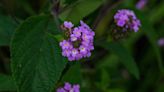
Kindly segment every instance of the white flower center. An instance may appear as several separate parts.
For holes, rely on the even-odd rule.
[[[78,39],[76,37],[72,37],[72,40],[75,41]]]
[[[82,51],[85,51],[85,48],[83,47],[79,49]]]
[[[72,89],[68,92],[73,92],[73,89]]]
[[[76,55],[78,53],[76,52],[78,51],[74,50],[73,49],[72,54]]]

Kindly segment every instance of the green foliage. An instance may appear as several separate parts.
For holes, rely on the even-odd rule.
[[[129,52],[120,44],[116,43],[103,43],[102,46],[103,47],[108,50],[117,55],[120,59],[121,62],[122,60],[123,65],[127,68],[130,73],[134,75],[138,80],[139,78],[139,71],[137,66],[133,58]]]
[[[116,89],[110,89],[106,92],[127,92],[122,89],[118,89],[120,88]]]
[[[55,90],[66,82],[70,82],[72,84],[80,84],[80,92],[151,92],[163,92],[164,88],[163,77],[164,79],[163,60],[164,48],[157,45],[158,39],[164,37],[163,25],[164,7],[164,1],[160,0],[148,0],[148,2],[142,10],[136,10],[136,4],[138,0],[66,0],[39,0],[35,1],[27,0],[0,0],[0,92],[55,92]],[[95,33],[94,46],[94,51],[92,51],[92,56],[75,62],[68,62],[67,59],[62,56],[61,49],[59,46],[59,42],[63,40],[65,33],[61,25],[62,25],[63,21],[70,21],[77,25],[80,20],[84,20],[88,25],[93,25]],[[141,22],[141,27],[138,33],[129,32],[129,36],[117,41],[112,39],[111,31],[114,29],[115,22],[113,20],[113,15],[120,9],[128,9],[133,10],[137,17]]]
[[[15,85],[13,80],[12,77],[3,75],[0,75],[0,91],[16,91],[16,85]]]
[[[106,91],[109,86],[110,82],[110,77],[107,71],[108,70],[102,69],[101,70],[101,74],[102,72],[101,76],[100,80],[101,78],[100,83],[97,83],[97,87],[103,90],[104,91]]]
[[[151,11],[150,18],[149,18],[151,22],[152,23],[156,23],[154,22],[158,21],[164,17],[164,2],[161,3],[157,6],[159,7],[157,7]]]
[[[158,62],[159,69],[161,72],[162,74],[163,70],[163,67],[161,55],[160,50],[157,43],[158,37],[157,33],[153,27],[153,26],[146,16],[148,16],[143,14],[143,13],[138,12],[138,13],[140,16],[139,17],[142,23],[142,29],[141,29],[145,34],[149,40],[154,50],[154,51],[156,54]]]
[[[82,79],[82,75],[81,70],[80,63],[76,63],[76,64],[70,66],[70,67],[64,75],[62,79],[63,83],[66,82],[68,82],[76,84],[79,83],[77,84],[81,84]]]
[[[16,27],[16,23],[13,22],[15,21],[8,16],[0,15],[0,46],[8,46],[10,42],[11,38],[12,35]]]
[[[79,21],[94,11],[103,3],[103,0],[80,0],[72,4],[72,6],[68,7],[69,8],[60,14],[60,18],[63,20],[67,20],[71,21],[76,24],[80,22]],[[78,13],[78,17],[77,15]]]
[[[15,80],[18,87],[19,92],[51,92],[58,80],[64,67],[65,67],[66,61],[61,55],[61,53],[57,40],[47,33],[47,27],[49,16],[43,16],[37,16],[29,18],[19,26],[13,38],[11,46],[12,62],[12,66],[13,76]]]

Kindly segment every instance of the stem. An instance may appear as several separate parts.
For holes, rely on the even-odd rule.
[[[55,23],[56,23],[58,31],[59,30],[61,30],[59,20],[58,22],[58,17],[59,11],[60,1],[58,0],[50,0],[53,4],[51,11],[52,16],[53,15]]]

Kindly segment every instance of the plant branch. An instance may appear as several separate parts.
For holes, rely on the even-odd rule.
[[[62,30],[60,28],[60,24],[58,20],[59,9],[60,5],[60,1],[58,0],[49,0],[54,4],[52,5],[51,14],[53,15],[55,23],[56,23],[57,27],[58,30]]]

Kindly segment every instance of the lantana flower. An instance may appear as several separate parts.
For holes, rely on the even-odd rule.
[[[138,31],[140,26],[141,26],[140,20],[138,19],[137,18],[133,11],[126,9],[120,9],[122,10],[118,10],[118,11],[114,16],[114,20],[117,26],[123,29],[123,31],[132,30],[135,32],[137,32]]]
[[[66,31],[69,32],[68,39],[64,40],[60,42],[60,46],[62,49],[62,54],[63,56],[68,58],[69,61],[79,60],[86,57],[90,57],[91,55],[91,51],[95,49],[94,48],[93,43],[95,34],[89,26],[82,21],[80,21],[80,26],[76,27],[73,26],[75,25],[70,22],[66,21],[65,21],[63,25],[64,29],[68,29],[64,31]]]

